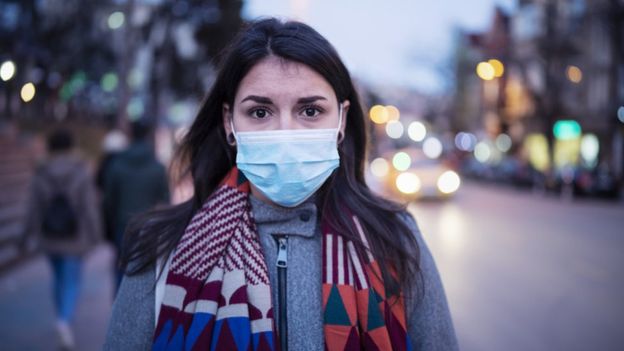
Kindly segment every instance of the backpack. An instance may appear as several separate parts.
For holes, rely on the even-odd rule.
[[[78,220],[75,210],[71,204],[67,195],[61,189],[57,181],[50,177],[55,188],[55,192],[44,208],[42,219],[42,233],[45,238],[52,239],[71,239],[76,237],[78,226]]]

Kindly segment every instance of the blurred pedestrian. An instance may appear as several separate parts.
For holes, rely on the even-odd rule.
[[[96,184],[101,194],[104,194],[106,179],[114,160],[127,148],[128,141],[126,136],[120,129],[111,129],[105,136],[102,142],[102,155],[98,167],[96,175]],[[102,199],[101,206],[104,234],[105,240],[113,245],[115,244],[115,230],[114,230],[112,214],[107,213]]]
[[[47,141],[48,158],[38,166],[33,177],[27,202],[22,247],[34,241],[48,257],[53,273],[53,293],[57,316],[56,325],[62,347],[71,350],[74,346],[74,337],[70,326],[75,310],[79,294],[83,256],[101,239],[101,226],[94,182],[86,164],[73,150],[74,141],[71,133],[64,129],[58,129],[51,133]]]
[[[128,148],[115,158],[105,176],[104,193],[103,199],[105,212],[107,217],[106,221],[113,229],[115,249],[117,257],[122,248],[122,241],[125,229],[129,221],[133,216],[159,205],[165,205],[169,203],[169,195],[168,180],[165,167],[155,158],[152,144],[149,139],[152,131],[151,125],[144,120],[138,120],[130,124],[131,143]],[[115,265],[115,279],[117,288],[124,273]]]
[[[457,343],[442,284],[433,260],[412,216],[401,206],[374,195],[363,181],[367,139],[367,121],[349,74],[334,48],[317,31],[302,23],[267,19],[252,23],[240,33],[224,55],[214,84],[182,143],[179,156],[194,181],[193,198],[179,205],[150,212],[131,224],[127,230],[122,264],[126,271],[114,305],[104,350],[179,350],[289,350],[457,350]]]

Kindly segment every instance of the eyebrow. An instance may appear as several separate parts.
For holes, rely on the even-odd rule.
[[[257,103],[266,104],[273,104],[272,100],[270,98],[261,96],[254,95],[250,95],[246,97],[240,102],[242,103],[246,101],[252,101]],[[298,99],[297,103],[300,104],[312,103],[318,100],[326,100],[328,99],[322,96],[316,95],[315,96],[303,97]]]

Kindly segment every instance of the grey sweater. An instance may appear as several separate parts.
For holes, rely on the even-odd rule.
[[[267,204],[251,196],[252,209],[269,272],[271,286],[277,286],[277,244],[273,233],[288,234],[287,302],[288,344],[290,350],[324,350],[321,298],[321,235],[316,206],[311,200],[291,209],[279,208]],[[419,282],[424,285],[424,294],[416,304],[414,298],[406,298],[408,331],[415,350],[457,350],[458,346],[445,295],[434,261],[411,215],[405,213],[400,215],[413,231],[420,248],[420,266],[422,275]],[[115,301],[104,350],[147,350],[151,348],[155,322],[155,271],[151,270],[141,274],[124,278]],[[277,289],[272,289],[274,305],[277,300]]]

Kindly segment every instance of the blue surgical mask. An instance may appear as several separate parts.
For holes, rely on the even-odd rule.
[[[342,120],[342,103],[339,109],[339,128],[333,129],[268,130],[270,131],[234,132],[237,143],[237,167],[256,188],[272,201],[282,206],[293,207],[302,203],[318,190],[335,169],[339,166],[339,156],[337,148],[337,140]]]

